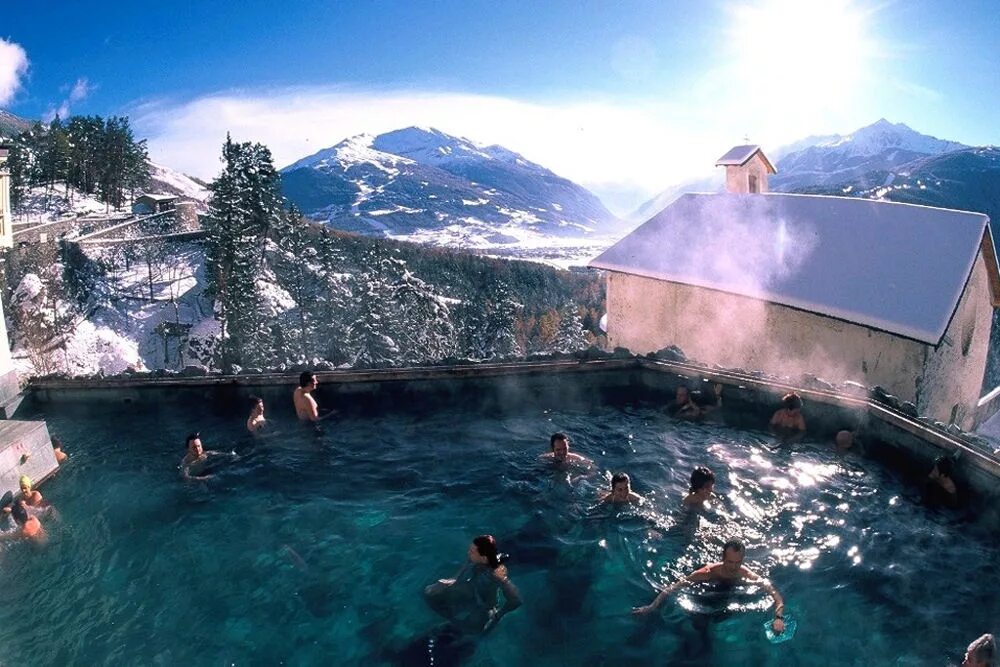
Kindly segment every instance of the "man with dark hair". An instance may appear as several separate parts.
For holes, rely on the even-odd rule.
[[[791,392],[783,396],[780,407],[773,415],[769,423],[770,431],[783,443],[795,442],[802,439],[806,430],[806,424],[802,412],[803,403],[801,398],[796,392]]]
[[[309,371],[305,371],[301,373],[299,380],[299,387],[295,389],[293,396],[293,401],[296,413],[300,421],[311,422],[316,422],[320,420],[317,403],[312,395],[318,384],[315,373]]]
[[[0,540],[6,540],[27,539],[40,544],[46,541],[46,534],[38,518],[29,513],[27,506],[22,499],[17,499],[11,507],[10,512],[16,525],[16,530],[0,533]]]
[[[558,432],[550,435],[550,452],[542,454],[541,458],[550,460],[559,465],[577,464],[589,467],[594,463],[588,458],[579,454],[570,451],[570,438],[564,433]]]
[[[670,594],[677,590],[698,582],[717,582],[730,585],[743,582],[759,585],[767,591],[775,602],[773,628],[774,634],[781,634],[784,630],[784,603],[782,597],[768,580],[759,576],[743,565],[745,554],[745,547],[740,540],[729,540],[723,546],[722,561],[707,565],[662,589],[650,605],[633,608],[632,613],[636,615],[645,615],[657,609]]]
[[[626,503],[639,504],[643,502],[643,497],[631,490],[630,483],[630,478],[627,473],[621,472],[613,475],[611,479],[611,490],[601,501],[614,504],[622,504]]]
[[[216,451],[205,451],[199,433],[192,433],[186,437],[186,453],[179,467],[183,479],[190,480],[205,481],[210,479],[214,476],[206,473],[210,460],[223,456],[232,459],[238,458],[235,452],[224,453]]]

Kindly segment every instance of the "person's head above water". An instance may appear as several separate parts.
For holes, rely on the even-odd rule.
[[[188,452],[197,457],[203,453],[203,446],[200,437],[200,433],[192,433],[187,436],[185,445]]]
[[[722,556],[722,561],[723,567],[727,572],[734,573],[738,572],[744,561],[745,555],[745,548],[743,544],[740,540],[733,539],[728,541],[723,545]]]
[[[961,667],[996,667],[996,644],[993,634],[984,634],[972,642],[967,648]]]
[[[300,374],[299,383],[299,388],[314,388],[318,383],[315,373],[311,371],[304,371]]]
[[[28,520],[28,515],[27,510],[23,502],[18,501],[13,504],[11,510],[11,514],[17,524],[23,526]]]
[[[782,397],[781,404],[782,408],[791,411],[801,410],[803,404],[800,396],[794,392],[790,392]]]
[[[931,473],[931,478],[935,477],[935,470],[938,476],[941,476],[951,478],[954,476],[954,464],[951,458],[944,456],[940,456],[935,461]]]
[[[32,480],[26,475],[21,475],[19,478],[19,486],[23,495],[29,495],[32,490]]]
[[[852,432],[848,430],[842,430],[837,432],[835,439],[835,445],[838,452],[846,452],[852,448],[854,441],[854,437]]]
[[[699,466],[694,469],[690,478],[690,492],[695,493],[704,489],[706,493],[710,493],[714,490],[715,477],[714,473],[708,468],[703,466]]]
[[[495,569],[501,565],[504,560],[498,551],[495,539],[492,535],[480,535],[475,538],[469,548],[469,560],[473,562],[485,564]]]
[[[251,414],[255,416],[263,414],[264,410],[264,406],[263,399],[259,397],[255,396],[250,396],[249,401],[251,410]]]
[[[613,475],[611,479],[611,497],[614,502],[623,502],[628,501],[631,492],[630,483],[630,478],[627,473],[621,472]]]
[[[677,387],[675,394],[675,403],[678,405],[683,405],[687,403],[690,399],[690,391],[687,385],[681,385]]]
[[[557,460],[562,460],[566,458],[569,451],[570,439],[566,434],[559,432],[550,435],[550,448],[554,458]]]

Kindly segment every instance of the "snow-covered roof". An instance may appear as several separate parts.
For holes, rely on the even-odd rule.
[[[168,194],[154,194],[150,193],[148,194],[144,194],[136,198],[136,201],[143,199],[149,199],[155,201],[166,201],[178,199],[178,195]]]
[[[854,198],[773,193],[744,195],[728,194],[685,194],[591,262],[589,266],[749,296],[864,325],[934,345],[940,341],[955,310],[982,244],[989,274],[993,305],[1000,304],[1000,275],[988,217],[983,214]]]
[[[762,151],[759,145],[741,145],[734,147],[721,157],[717,161],[715,166],[741,166],[747,163],[755,154],[759,153],[770,173],[777,173],[774,167]]]

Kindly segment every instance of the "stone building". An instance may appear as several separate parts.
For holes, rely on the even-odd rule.
[[[994,308],[1000,305],[1000,273],[988,217],[983,214],[855,198],[767,193],[767,175],[775,171],[757,146],[735,148],[718,161],[727,168],[727,193],[683,195],[589,264],[607,271],[607,330],[609,343],[641,354],[677,344],[691,359],[732,368],[754,369],[794,377],[811,372],[832,381],[848,380],[881,385],[928,416],[971,428],[983,382]]]

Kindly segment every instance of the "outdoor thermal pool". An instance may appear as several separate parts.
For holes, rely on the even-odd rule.
[[[476,391],[459,391],[465,401],[410,403],[375,411],[335,398],[319,387],[320,405],[342,402],[343,413],[318,437],[294,424],[289,401],[268,397],[268,415],[281,434],[254,442],[243,431],[247,410],[203,400],[199,391],[160,402],[152,390],[140,403],[60,402],[28,406],[20,418],[45,418],[71,458],[41,490],[58,508],[62,520],[47,523],[51,542],[41,549],[18,543],[0,550],[0,664],[121,665],[429,664],[425,635],[441,623],[421,598],[424,586],[458,571],[473,536],[492,532],[512,557],[508,566],[525,602],[469,653],[438,645],[435,665],[600,665],[604,664],[777,665],[939,665],[960,657],[965,646],[1000,619],[994,542],[951,515],[929,512],[916,502],[917,493],[880,466],[856,457],[838,458],[826,445],[806,444],[771,453],[769,436],[719,425],[674,422],[650,401],[608,401],[525,391],[519,401],[476,403]],[[747,564],[772,578],[799,627],[792,641],[772,646],[761,629],[771,611],[756,609],[712,617],[688,614],[682,606],[715,604],[681,593],[648,620],[635,620],[628,610],[653,599],[654,587],[717,557],[730,536],[748,543]],[[239,451],[241,458],[209,484],[181,482],[177,472],[186,432],[199,430],[207,448]],[[554,430],[570,433],[576,451],[595,459],[600,472],[575,481],[537,461]],[[701,464],[716,471],[719,502],[704,514],[685,515],[679,508],[691,469]],[[611,471],[627,470],[647,506],[620,512],[594,507]],[[770,606],[770,598],[752,594],[738,601],[751,608]]]

